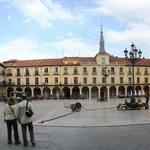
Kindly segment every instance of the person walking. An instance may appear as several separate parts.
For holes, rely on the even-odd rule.
[[[12,97],[11,96],[8,100],[8,101],[5,106],[4,113],[4,121],[6,122],[7,126],[7,132],[8,144],[12,144],[12,130],[13,128],[14,136],[14,137],[15,142],[13,143],[17,145],[21,143],[19,139],[18,126],[17,122],[18,112],[18,108],[16,104],[15,103],[15,99]]]
[[[149,94],[146,94],[146,98],[145,105],[145,109],[149,109]]]
[[[31,111],[33,115],[33,111],[31,102],[28,101],[25,95],[24,97],[23,95],[22,100],[22,101],[18,103],[18,113],[19,111],[18,115],[19,113],[18,119],[21,125],[23,140],[24,146],[28,146],[27,131],[27,127],[30,135],[30,141],[33,146],[35,146],[34,134],[33,123],[33,117],[31,116],[27,116],[26,114],[26,110],[30,110],[30,113]]]

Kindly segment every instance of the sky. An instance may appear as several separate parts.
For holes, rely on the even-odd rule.
[[[101,24],[103,27],[103,32],[105,43],[105,50],[111,55],[122,57],[124,57],[124,50],[126,47],[129,51],[131,48],[130,46],[133,41],[135,46],[143,52],[142,56],[146,58],[150,58],[150,20],[149,16],[150,12],[150,0],[124,0],[126,1],[118,0],[0,0],[0,62],[12,59],[24,60],[27,59],[43,59],[60,58],[73,56],[86,57],[94,57],[99,51],[99,47]]]

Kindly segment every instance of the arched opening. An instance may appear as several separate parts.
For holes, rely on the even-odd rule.
[[[128,97],[132,96],[133,93],[132,92],[133,89],[132,86],[128,86],[127,89],[127,95]]]
[[[115,98],[116,96],[116,87],[112,86],[112,88],[111,86],[109,90],[110,94],[110,98]]]
[[[150,94],[149,93],[149,87],[148,86],[144,86],[143,90],[144,88],[144,95]]]
[[[22,92],[23,91],[21,87],[17,87],[16,90],[16,92]]]
[[[33,92],[34,96],[39,96],[37,95],[41,96],[41,89],[37,87],[36,88],[35,87]]]
[[[64,87],[63,90],[63,98],[68,99],[70,99],[70,88],[68,87]]]
[[[120,86],[118,89],[118,95],[119,93],[118,97],[125,97],[126,96],[125,91],[125,87],[124,86]]]
[[[53,98],[56,99],[60,98],[60,89],[58,87],[54,87],[56,88],[53,88]]]
[[[141,96],[142,94],[141,87],[140,86],[136,86],[135,91],[135,95],[137,96]]]
[[[98,88],[94,86],[94,87],[91,88],[91,98],[93,99],[97,99],[98,97]]]
[[[47,87],[46,86],[43,90],[43,98],[45,99],[49,99],[51,94],[50,89]]]
[[[9,87],[7,90],[7,97],[10,97],[14,95],[13,92],[14,92],[13,88]]]
[[[104,86],[100,88],[100,98],[103,99],[107,99],[108,98],[107,95],[107,87]]]
[[[31,88],[27,87],[26,86],[25,91],[27,95],[27,97],[31,97],[32,96],[32,92]]]
[[[79,99],[80,97],[80,91],[78,87],[77,86],[73,88],[72,91],[72,98],[75,99]]]
[[[89,88],[87,87],[83,87],[82,90],[82,99],[88,99],[89,97]]]

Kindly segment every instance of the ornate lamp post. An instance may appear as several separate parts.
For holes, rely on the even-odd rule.
[[[135,88],[134,73],[134,69],[135,65],[141,58],[142,53],[141,49],[138,50],[132,42],[131,46],[131,49],[129,53],[126,47],[124,51],[125,57],[132,65],[132,94],[131,101],[129,102],[134,103],[135,101]]]

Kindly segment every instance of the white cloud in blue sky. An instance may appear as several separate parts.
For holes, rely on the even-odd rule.
[[[126,46],[129,50],[131,42],[135,42],[138,48],[142,49],[143,53],[146,57],[150,57],[148,54],[150,47],[149,40],[150,42],[150,21],[149,17],[150,11],[150,0],[128,0],[124,1],[116,0],[67,0],[0,0],[0,56],[2,61],[13,58],[22,59],[51,58],[69,56],[95,56],[99,49],[99,32],[101,23],[103,24],[105,43],[106,50],[111,54],[116,55],[123,56],[123,50]]]

